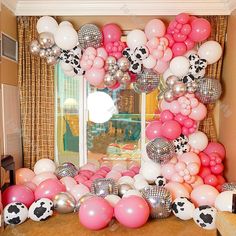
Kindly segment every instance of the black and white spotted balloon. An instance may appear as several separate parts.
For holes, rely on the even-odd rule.
[[[28,217],[28,210],[26,206],[23,203],[17,202],[13,203],[11,203],[7,205],[4,209],[4,222],[7,224],[15,225],[23,223]]]
[[[190,65],[189,69],[189,73],[193,75],[196,78],[200,78],[198,77],[202,78],[205,74],[205,70],[207,66],[207,61],[205,59],[201,59],[198,55],[199,54],[194,53],[192,54],[190,54],[188,58],[189,60]]]
[[[195,206],[194,205],[188,198],[184,197],[177,197],[172,204],[172,211],[174,215],[178,218],[182,220],[187,220],[192,219],[194,210],[195,210]]]
[[[174,148],[175,146],[175,151],[177,155],[181,155],[190,151],[190,145],[188,144],[188,140],[187,136],[186,136],[182,134],[179,137],[174,140],[173,139]]]
[[[167,181],[163,176],[158,176],[156,180],[155,179],[155,184],[160,187],[164,187],[166,185]]]
[[[216,215],[217,211],[216,208],[212,207],[208,205],[202,205],[204,206],[200,206],[194,210],[193,214],[193,218],[196,224],[200,227],[204,229],[211,230],[215,229],[216,227],[216,222],[215,224],[216,219]]]
[[[34,221],[43,221],[47,219],[51,216],[53,215],[53,202],[49,199],[45,198],[41,198],[33,203],[32,204],[29,209],[28,217]]]

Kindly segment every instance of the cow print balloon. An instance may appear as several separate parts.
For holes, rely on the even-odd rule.
[[[190,65],[189,69],[189,73],[193,75],[195,78],[202,77],[203,77],[205,73],[205,69],[207,66],[207,61],[205,59],[201,59],[197,54],[190,54],[188,58],[189,58]]]
[[[209,230],[211,230],[216,228],[216,224],[215,223],[217,210],[213,207],[206,205],[202,205],[204,206],[200,206],[194,210],[193,214],[193,218],[196,224],[202,228]]]
[[[156,180],[155,179],[155,184],[160,187],[164,187],[166,184],[166,179],[162,176],[158,176]]]
[[[4,209],[4,221],[6,224],[10,224],[15,225],[23,223],[28,217],[28,210],[26,206],[23,203],[17,202],[13,203],[11,203],[7,205]]]
[[[172,211],[176,217],[182,220],[187,220],[192,219],[194,210],[195,210],[195,206],[194,205],[188,198],[184,197],[179,197],[175,199],[172,205]]]
[[[183,135],[182,133],[179,137],[174,140],[173,141],[173,142],[175,149],[176,154],[181,155],[190,151],[190,145],[188,144],[188,140],[187,136]]]
[[[29,212],[28,217],[32,219],[34,221],[43,221],[47,219],[51,216],[53,215],[53,202],[49,199],[45,198],[41,198],[33,203],[32,204],[29,209]]]
[[[144,60],[148,57],[149,53],[148,48],[144,46],[139,46],[141,47],[137,47],[134,52],[134,56],[135,55],[137,59],[142,60]]]

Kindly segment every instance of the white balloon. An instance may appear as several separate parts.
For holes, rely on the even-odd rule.
[[[68,21],[62,21],[59,25],[59,27],[64,26],[68,26],[73,27],[73,25]]]
[[[119,196],[115,195],[107,195],[105,198],[110,204],[112,207],[116,207],[115,206],[121,199]]]
[[[34,171],[36,175],[37,175],[44,172],[50,172],[54,173],[56,169],[56,165],[55,164],[52,160],[45,158],[39,160],[35,163],[34,167]]]
[[[142,174],[146,180],[147,181],[150,183],[153,183],[156,179],[157,177],[161,175],[161,166],[158,164],[151,161],[147,161],[143,163],[140,170],[140,174]]]
[[[66,25],[62,26],[60,26],[56,32],[54,38],[55,36],[55,42],[57,45],[59,47],[65,50],[70,50],[74,48],[78,43],[78,35],[74,28],[70,26]]]
[[[136,174],[138,175],[135,175],[133,179],[135,180],[133,181],[145,180],[144,176],[140,174]]]
[[[137,47],[145,45],[147,43],[147,39],[145,34],[142,30],[136,29],[131,31],[130,31],[127,36],[127,43],[128,47],[134,50]]]
[[[200,151],[202,151],[207,147],[208,143],[208,139],[205,133],[201,132],[202,131],[198,131],[189,135],[189,142],[188,142],[191,147]]]
[[[163,80],[166,81],[168,77],[173,76],[173,74],[171,70],[170,69],[169,67],[163,74]]]
[[[71,64],[63,62],[64,61],[60,61],[60,65],[63,71],[69,71],[73,70],[73,66],[72,68]]]
[[[170,63],[170,69],[173,74],[178,77],[182,77],[186,75],[188,73],[190,65],[189,61],[186,57],[182,56],[178,56],[174,58],[173,58]]]
[[[218,61],[222,55],[222,48],[220,44],[218,42],[214,41],[208,41],[204,43],[200,46],[200,47],[198,51],[198,55],[199,55],[201,59],[206,59],[208,64],[212,64]]]
[[[134,179],[132,177],[128,176],[123,176],[118,180],[118,184],[126,184],[133,185],[134,183]]]
[[[145,180],[138,180],[140,181],[135,181],[134,184],[135,189],[140,190],[144,188],[149,186],[148,182]]]
[[[143,66],[148,69],[151,69],[155,67],[157,63],[156,59],[151,55],[150,55],[144,60],[143,61]]]
[[[232,206],[233,194],[236,194],[236,191],[225,191],[221,193],[216,197],[215,204],[215,208],[216,206],[217,210],[221,211],[225,211],[232,212]]]
[[[122,198],[123,198],[131,196],[136,196],[143,197],[141,193],[137,190],[136,189],[132,189],[130,190],[129,190],[124,194]]]
[[[56,20],[52,17],[48,16],[44,16],[40,18],[37,22],[37,30],[39,34],[43,32],[51,32],[49,33],[55,34],[58,28],[58,24]]]

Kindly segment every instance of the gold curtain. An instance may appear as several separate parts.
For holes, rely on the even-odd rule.
[[[20,92],[21,117],[22,127],[23,152],[24,158],[24,166],[29,168],[33,167],[36,161],[42,158],[47,158],[54,159],[54,70],[52,66],[48,66],[45,61],[41,60],[39,57],[31,55],[29,49],[30,42],[35,39],[37,39],[37,35],[36,24],[39,17],[17,17],[19,52],[18,56],[19,60],[18,67],[18,80]]]
[[[208,40],[214,40],[220,43],[223,49],[224,49],[227,27],[227,16],[207,16],[206,19],[210,22],[212,31],[211,36]],[[217,139],[217,135],[216,128],[214,120],[214,110],[215,104],[211,104],[207,106],[208,110],[208,112],[207,116],[200,124],[199,129],[205,133],[211,141],[216,141]],[[205,77],[210,77],[219,80],[221,79],[221,75],[223,62],[223,55],[220,60],[218,62],[208,66],[207,69]]]

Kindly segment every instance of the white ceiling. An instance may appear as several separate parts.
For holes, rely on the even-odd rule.
[[[236,0],[165,0],[97,0],[3,0],[1,1],[17,15],[58,15],[64,16],[97,15],[168,15],[175,15],[181,12],[186,12],[197,15],[230,15],[232,11],[236,9]]]

